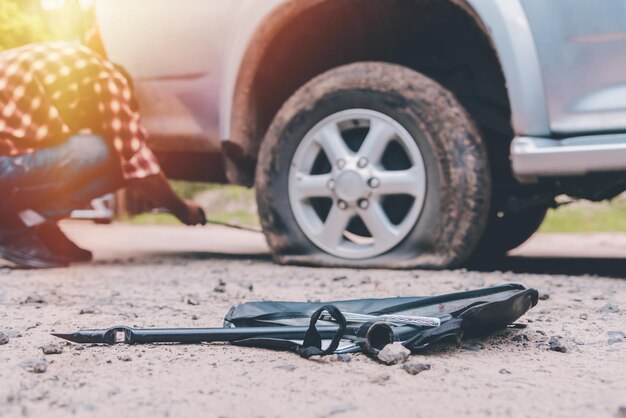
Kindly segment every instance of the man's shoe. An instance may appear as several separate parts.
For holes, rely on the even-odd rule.
[[[18,228],[7,230],[0,230],[0,258],[10,262],[21,268],[34,269],[41,269],[66,267],[70,264],[68,259],[56,256],[49,251],[44,243],[41,241],[33,230],[29,228]]]
[[[68,259],[74,262],[90,262],[93,258],[92,252],[81,248],[68,238],[58,225],[52,222],[47,222],[37,227],[36,228],[38,236],[52,254]]]

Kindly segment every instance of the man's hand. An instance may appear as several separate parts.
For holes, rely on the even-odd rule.
[[[206,225],[206,217],[204,211],[196,204],[182,199],[176,194],[162,172],[160,174],[140,179],[134,180],[128,183],[128,187],[134,188],[142,193],[149,198],[156,207],[165,208],[182,222],[187,225]]]
[[[201,225],[206,225],[207,222],[205,213],[201,207],[194,203],[189,201],[186,201],[181,209],[180,213],[173,214],[182,222],[186,225],[190,226]]]

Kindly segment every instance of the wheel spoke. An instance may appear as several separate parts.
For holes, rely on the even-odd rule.
[[[338,160],[346,160],[351,154],[344,140],[338,127],[335,123],[333,123],[326,126],[317,134],[316,141],[323,149],[331,164],[335,164]]]
[[[350,220],[354,214],[354,212],[347,210],[342,210],[335,206],[333,206],[330,211],[321,231],[319,231],[318,238],[326,244],[335,245],[339,244],[347,227]]]
[[[394,137],[395,131],[392,126],[387,123],[376,119],[372,119],[369,131],[359,151],[359,157],[367,158],[372,163],[377,164],[382,158],[383,154],[392,138]]]
[[[423,182],[423,175],[420,170],[413,168],[412,169],[400,171],[384,171],[376,173],[375,176],[380,182],[380,186],[376,189],[376,193],[380,195],[408,195],[416,197],[423,192],[420,188],[420,186]]]
[[[316,197],[332,197],[332,192],[328,186],[332,178],[330,174],[318,175],[313,175],[297,174],[297,191],[301,199],[304,199]]]
[[[398,235],[398,230],[390,221],[379,202],[372,202],[370,207],[366,210],[359,211],[359,214],[375,241],[375,245],[380,246],[384,246],[395,240]]]

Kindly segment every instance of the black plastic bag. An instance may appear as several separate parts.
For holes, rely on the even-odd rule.
[[[375,354],[387,344],[393,342],[400,342],[413,352],[418,352],[439,341],[452,339],[458,341],[464,336],[475,336],[486,335],[510,325],[538,303],[538,292],[518,284],[509,284],[483,289],[435,296],[353,300],[318,303],[284,302],[257,302],[247,303],[231,308],[225,318],[224,327],[310,326],[304,341],[297,341],[261,338],[254,338],[235,342],[239,345],[294,351],[305,357],[335,353],[364,351]],[[441,325],[437,327],[416,326],[412,325],[394,326],[374,321],[361,324],[350,324],[341,313],[347,313],[378,316],[393,314],[411,316],[440,318]],[[316,325],[340,325],[333,339],[324,343],[316,330]],[[332,315],[333,320],[319,320],[321,313],[327,311]]]

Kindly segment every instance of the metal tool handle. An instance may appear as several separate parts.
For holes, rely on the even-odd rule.
[[[375,321],[380,321],[400,325],[411,325],[429,327],[439,327],[441,324],[441,319],[434,317],[406,316],[402,315],[371,315],[342,312],[348,322],[354,322],[361,323]],[[330,316],[324,313],[320,319],[327,321],[333,320]]]

